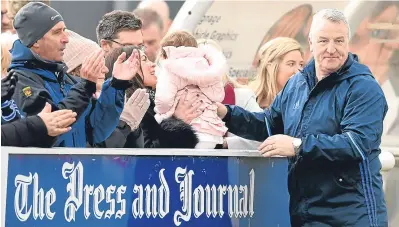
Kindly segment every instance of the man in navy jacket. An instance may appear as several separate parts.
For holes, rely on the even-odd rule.
[[[59,136],[55,146],[76,147],[85,147],[87,140],[91,139],[94,143],[101,142],[108,138],[119,122],[119,117],[124,105],[124,90],[132,84],[128,81],[133,78],[137,70],[138,59],[128,59],[124,65],[122,57],[114,66],[113,77],[105,82],[102,89],[102,93],[93,111],[90,112],[92,96],[96,90],[96,79],[109,71],[104,65],[104,54],[100,51],[88,56],[82,65],[81,78],[75,78],[66,74],[66,67],[63,62],[63,51],[68,42],[68,37],[65,31],[66,27],[60,14],[52,8],[40,2],[31,2],[24,6],[16,15],[13,23],[19,38],[14,44],[12,50],[12,61],[10,67],[10,73],[17,73],[18,81],[13,98],[23,115],[35,115],[42,110],[46,102],[51,103],[53,111],[61,109],[69,109],[77,113],[77,121],[69,132]]]
[[[314,15],[309,37],[310,48],[314,58],[303,70],[292,77],[270,107],[261,113],[250,113],[239,107],[219,105],[218,112],[232,133],[253,140],[264,141],[259,148],[262,155],[269,157],[277,155],[289,157],[288,189],[290,194],[290,213],[292,226],[388,226],[387,215],[380,172],[381,165],[379,159],[381,137],[383,130],[383,120],[387,111],[387,105],[383,92],[367,66],[359,63],[356,56],[350,53],[348,48],[350,29],[343,12],[332,9],[325,9]]]

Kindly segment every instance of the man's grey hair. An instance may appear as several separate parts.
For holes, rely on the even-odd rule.
[[[334,23],[344,23],[348,28],[348,39],[350,36],[350,27],[346,17],[342,11],[335,9],[323,9],[319,11],[313,16],[313,18],[309,34],[309,38],[312,38],[312,35],[313,31],[318,24],[322,20],[328,20]]]

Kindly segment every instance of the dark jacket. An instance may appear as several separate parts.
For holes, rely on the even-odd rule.
[[[174,117],[173,116],[164,120],[160,125],[155,119],[154,103],[151,99],[151,104],[142,121],[139,127],[142,129],[144,138],[144,147],[147,148],[195,148],[196,144],[198,143],[198,139],[192,127],[181,120]]]
[[[90,140],[86,147],[105,148],[144,148],[144,138],[142,132],[140,128],[132,131],[130,127],[127,123],[120,119],[116,128],[106,140],[102,142],[93,144]],[[97,104],[97,100],[93,99],[92,112]]]
[[[153,109],[154,105],[153,101],[150,99],[151,104],[137,129],[132,132],[130,128],[125,122],[121,121],[115,130],[107,140],[101,143],[95,144],[95,147],[110,148],[184,148],[194,148],[198,142],[197,136],[191,126],[178,119],[172,117],[163,121],[161,124],[158,124],[154,117],[155,113]]]
[[[91,107],[91,99],[96,87],[94,82],[83,80],[78,82],[76,78],[70,76],[65,73],[66,69],[65,64],[61,63],[45,61],[33,53],[18,40],[16,40],[12,49],[12,61],[10,69],[18,73],[18,83],[13,98],[23,114],[27,116],[36,114],[41,111],[47,101],[50,103],[53,111],[61,109],[70,109],[78,114],[77,120],[72,126],[72,130],[60,136],[54,146],[77,147],[85,147],[88,140],[92,140],[95,143],[104,141],[113,132],[119,121],[119,117],[124,105],[124,91],[129,81],[120,81],[113,78],[105,82],[103,86],[101,95],[94,110],[89,114]],[[90,126],[93,130],[86,130]]]
[[[8,123],[20,118],[20,113],[18,108],[14,101],[10,98],[13,96],[18,79],[15,75],[9,73],[6,77],[1,80],[1,116],[2,114],[1,123],[3,124]]]
[[[51,147],[57,138],[46,135],[48,134],[47,129],[42,119],[38,116],[31,116],[26,118],[17,120],[15,121],[1,126],[1,146],[34,147]]]
[[[271,134],[283,134],[302,139],[302,146],[298,155],[294,158],[290,158],[288,182],[288,187],[290,194],[290,210],[292,226],[375,226],[382,227],[387,226],[387,213],[382,186],[382,179],[380,173],[381,164],[379,160],[381,136],[383,129],[383,120],[387,111],[387,104],[382,90],[367,67],[357,62],[357,58],[350,53],[348,59],[341,69],[316,83],[315,64],[313,60],[301,71],[290,79],[283,90],[276,98],[270,107],[261,113],[250,113],[236,106],[229,106],[225,120],[230,131],[239,136],[263,142]]]

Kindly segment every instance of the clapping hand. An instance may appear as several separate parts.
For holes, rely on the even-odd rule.
[[[113,77],[119,80],[129,80],[133,79],[136,75],[140,67],[140,57],[138,50],[134,49],[130,57],[126,60],[126,52],[124,52],[119,56],[117,60],[114,64],[112,73]]]
[[[132,131],[138,128],[138,127],[142,120],[150,105],[149,95],[146,91],[145,89],[137,89],[132,95],[125,103],[125,105],[120,117],[120,121],[121,120],[127,123],[130,127]]]
[[[87,80],[97,83],[98,78],[104,78],[105,73],[108,73],[108,69],[105,65],[104,53],[102,50],[98,50],[92,54],[85,58],[85,59],[82,64],[82,67],[80,71],[80,77]]]
[[[71,130],[71,129],[70,125],[76,121],[76,116],[78,115],[74,112],[70,110],[60,110],[52,112],[51,111],[51,105],[47,102],[45,106],[43,109],[38,115],[43,121],[47,129],[48,135],[54,137],[65,133]]]

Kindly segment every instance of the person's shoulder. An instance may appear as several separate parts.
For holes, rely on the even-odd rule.
[[[297,89],[302,86],[306,85],[307,84],[305,76],[303,71],[298,71],[298,72],[291,76],[286,83],[283,89],[285,93],[296,90]]]
[[[256,97],[255,93],[249,88],[244,87],[240,88],[235,88],[234,91],[235,91],[236,105],[241,107],[249,111],[254,112],[261,112],[262,110],[259,106],[259,105],[256,101]]]
[[[350,81],[351,86],[355,85],[358,86],[364,86],[367,88],[378,88],[382,90],[380,85],[373,75],[370,73],[360,73],[356,75],[351,77],[349,81]]]
[[[68,74],[66,74],[66,76],[67,82],[73,85],[75,84],[83,81],[82,78],[74,75]]]
[[[297,72],[290,77],[289,80],[298,82],[299,81],[305,81],[305,72],[303,71],[299,71]]]
[[[12,73],[17,74],[17,76],[33,77],[38,76],[38,74],[26,68],[20,67],[16,68],[14,68],[9,71],[8,74]]]
[[[349,89],[348,87],[350,93],[358,93],[367,96],[385,97],[384,93],[380,85],[376,79],[370,74],[360,74],[350,78],[349,83]]]

